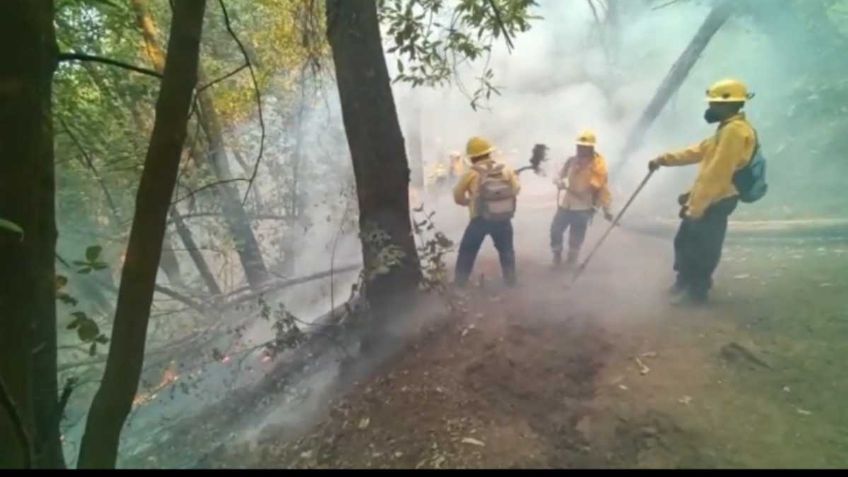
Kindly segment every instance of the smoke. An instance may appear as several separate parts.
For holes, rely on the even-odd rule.
[[[409,128],[408,114],[420,107],[425,165],[446,157],[446,150],[462,150],[468,137],[479,134],[492,140],[504,155],[504,160],[516,167],[526,165],[533,143],[549,144],[552,170],[574,152],[573,139],[584,127],[597,131],[600,151],[612,165],[626,159],[627,163],[610,178],[616,204],[620,207],[645,174],[647,161],[664,151],[680,149],[712,135],[715,128],[702,120],[704,90],[714,81],[727,77],[740,78],[757,94],[746,108],[772,165],[769,178],[774,190],[789,189],[798,186],[798,177],[784,171],[783,164],[794,160],[786,154],[786,134],[793,127],[785,120],[785,99],[793,97],[797,82],[787,80],[798,73],[796,59],[809,43],[810,32],[799,22],[791,22],[779,14],[772,3],[753,0],[737,2],[737,13],[719,30],[680,88],[644,137],[640,148],[628,158],[621,157],[625,139],[669,70],[710,11],[713,2],[679,2],[654,10],[649,2],[618,2],[622,7],[618,28],[607,30],[597,22],[586,2],[543,0],[533,12],[545,19],[534,22],[531,30],[514,39],[515,49],[509,53],[502,41],[494,47],[491,63],[501,95],[492,98],[488,109],[475,112],[469,106],[469,99],[457,88],[439,91],[395,85],[395,92],[403,126]],[[676,196],[690,187],[696,167],[662,170],[634,205],[634,213],[674,217]],[[772,193],[761,202],[745,208],[745,213],[760,216],[779,216],[781,198]],[[480,63],[460,67],[460,81],[471,90],[484,65]],[[555,195],[549,181],[530,180],[524,185],[547,188],[546,195]],[[396,62],[390,54],[386,61],[391,68]],[[811,67],[826,67],[822,58]],[[406,137],[417,132],[404,130]]]

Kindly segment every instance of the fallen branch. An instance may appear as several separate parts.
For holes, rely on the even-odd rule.
[[[293,286],[328,277],[337,274],[354,271],[361,269],[361,264],[352,264],[347,266],[300,277],[284,280],[271,284],[258,291],[250,293],[244,296],[233,299],[227,302],[226,307],[229,308],[244,302],[256,299],[265,294],[281,290]]]

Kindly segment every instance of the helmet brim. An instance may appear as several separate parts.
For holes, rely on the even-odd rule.
[[[478,152],[472,155],[470,154],[466,156],[470,159],[474,159],[490,154],[495,151],[495,147],[491,147],[483,151]]]

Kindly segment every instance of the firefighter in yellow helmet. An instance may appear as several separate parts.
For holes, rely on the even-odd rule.
[[[552,250],[554,266],[560,266],[563,247],[563,236],[566,229],[570,229],[569,238],[569,248],[566,264],[569,268],[575,264],[586,235],[587,229],[597,207],[601,206],[606,220],[612,220],[611,205],[611,196],[608,186],[608,175],[605,159],[595,148],[597,140],[594,132],[586,130],[580,133],[576,141],[576,155],[568,159],[555,180],[558,190],[558,207],[550,229],[550,245]]]
[[[455,271],[455,282],[458,287],[464,287],[467,283],[477,255],[486,236],[491,236],[499,255],[504,280],[507,286],[514,286],[516,282],[516,271],[511,220],[514,214],[520,186],[517,176],[513,170],[504,164],[496,163],[491,156],[495,148],[485,139],[473,136],[467,143],[466,152],[472,166],[460,179],[454,189],[454,200],[459,205],[469,207],[471,219],[464,233],[459,248]]]
[[[700,163],[699,173],[690,191],[679,197],[681,224],[674,240],[676,281],[670,291],[678,304],[705,304],[712,284],[712,275],[719,263],[729,217],[738,204],[738,192],[733,182],[734,173],[744,167],[752,158],[757,140],[755,131],[741,111],[746,101],[752,98],[745,84],[737,80],[727,79],[714,84],[706,91],[706,101],[710,104],[703,117],[707,123],[719,125],[715,134],[689,148],[664,154],[650,161],[649,168],[655,170],[663,166],[681,166]]]

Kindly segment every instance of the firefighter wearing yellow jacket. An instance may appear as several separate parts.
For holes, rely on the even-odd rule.
[[[516,209],[517,197],[521,189],[517,174],[509,167],[494,160],[491,156],[495,149],[492,144],[480,137],[472,137],[465,148],[472,167],[459,180],[454,189],[454,199],[457,205],[468,206],[471,219],[463,235],[459,247],[455,271],[455,284],[461,288],[467,284],[477,255],[486,237],[491,236],[499,256],[504,281],[507,286],[516,286],[516,270],[513,240],[513,229],[511,221]]]
[[[595,150],[596,136],[592,131],[584,131],[578,137],[576,143],[576,156],[569,158],[555,180],[559,190],[558,208],[550,229],[550,243],[553,254],[554,266],[560,266],[563,247],[563,236],[566,229],[570,229],[569,238],[569,248],[566,264],[569,268],[574,265],[578,257],[580,249],[584,241],[589,224],[598,206],[602,207],[607,220],[613,219],[610,210],[611,196],[608,186],[608,176],[605,158]]]
[[[663,154],[649,163],[649,169],[655,170],[662,166],[680,166],[700,163],[699,174],[689,192],[679,197],[681,224],[674,240],[676,281],[671,290],[672,294],[678,298],[680,304],[702,304],[706,302],[712,283],[712,275],[719,263],[729,217],[738,204],[738,192],[733,182],[733,175],[751,160],[757,140],[755,131],[741,111],[746,101],[752,97],[742,82],[730,79],[717,82],[707,90],[706,101],[710,104],[703,117],[709,123],[719,123],[716,133],[698,144],[677,152]]]

